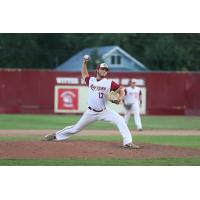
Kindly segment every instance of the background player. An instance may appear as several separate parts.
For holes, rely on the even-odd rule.
[[[107,100],[106,94],[111,91],[119,91],[119,96],[116,104],[120,103],[124,97],[125,93],[125,88],[119,85],[113,81],[107,79],[106,77],[108,73],[108,66],[106,63],[102,63],[97,67],[96,72],[96,77],[92,77],[88,74],[87,65],[89,60],[89,56],[85,55],[83,59],[82,70],[82,77],[85,81],[87,86],[89,87],[88,102],[88,107],[86,111],[80,119],[75,125],[66,127],[63,129],[53,134],[46,135],[45,138],[47,141],[54,140],[65,140],[74,134],[78,133],[80,131],[86,126],[95,121],[100,120],[109,122],[115,124],[118,128],[121,135],[123,139],[123,145],[125,148],[129,148],[136,149],[140,147],[132,143],[132,137],[127,125],[122,117],[116,112],[110,109],[106,106]]]
[[[141,90],[140,88],[136,86],[136,81],[137,80],[133,79],[129,82],[129,87],[126,87],[126,94],[123,101],[126,112],[124,118],[125,118],[125,122],[128,124],[130,118],[133,113],[134,115],[134,119],[137,130],[142,131],[142,126],[140,114],[140,107],[142,103],[142,95]]]

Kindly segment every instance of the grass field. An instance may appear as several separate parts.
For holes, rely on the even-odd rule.
[[[69,116],[61,115],[0,115],[0,129],[61,129],[62,127],[74,124],[80,119],[80,115],[67,115]],[[142,116],[142,121],[144,129],[157,129],[164,130],[162,129],[173,130],[200,130],[200,117],[177,116]],[[114,125],[104,122],[97,122],[92,124],[87,127],[89,129],[102,129],[116,129]],[[129,126],[131,129],[134,128],[133,121],[132,117],[129,122]]]
[[[199,158],[174,158],[146,159],[77,159],[43,160],[14,160],[16,159],[6,160],[0,159],[0,165],[12,165],[16,166],[20,165],[31,166],[49,165],[58,166],[67,165],[78,166],[76,165],[85,166],[97,166],[101,165],[106,166],[135,166],[133,165],[140,166],[162,166],[160,165],[169,166],[167,165],[185,166],[200,165],[200,155]],[[58,116],[54,115],[0,115],[0,129],[46,129],[60,129],[65,126],[75,124],[80,117],[81,116],[74,115],[67,116],[61,115]],[[200,117],[169,116],[143,116],[142,119],[144,129],[161,130],[163,129],[168,130],[200,130]],[[135,135],[134,138],[135,142],[142,143],[150,143],[157,144],[178,146],[196,148],[200,148],[200,136],[157,136],[139,135]],[[78,139],[81,140],[89,140],[112,141],[120,141],[121,137],[117,135],[115,136],[81,136],[77,135],[71,138],[74,140]],[[0,140],[38,140],[41,138],[38,136],[18,136],[20,137],[12,136],[0,136]],[[101,122],[97,122],[87,127],[87,129],[105,129],[103,130],[115,129],[115,127],[108,123]],[[129,121],[130,128],[134,128],[133,123]]]
[[[65,159],[55,160],[57,159],[51,160],[28,160],[30,159],[24,160],[14,160],[16,159],[8,160],[0,160],[0,165],[3,166],[199,166],[200,164],[200,158],[162,158],[158,159],[133,159],[135,160],[127,159]]]
[[[139,135],[135,135],[134,137],[134,141],[137,143],[145,143],[160,144],[165,145],[178,146],[196,148],[200,148],[200,136],[155,136]],[[78,140],[97,141],[122,141],[121,136],[117,135],[99,136],[101,135],[93,136],[84,136],[74,135],[76,136],[72,136],[70,140]],[[0,137],[0,141],[21,141],[19,140],[28,141],[37,141],[41,140],[41,136],[30,136],[26,135],[28,136],[2,136]]]

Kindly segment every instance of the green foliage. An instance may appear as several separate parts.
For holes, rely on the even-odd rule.
[[[0,68],[36,68],[41,69],[50,68],[52,69],[65,61],[73,55],[84,48],[111,45],[117,45],[119,46],[146,65],[149,69],[154,70],[177,71],[175,70],[184,71],[196,71],[200,70],[200,34],[198,33],[177,34],[171,33],[166,34],[148,33],[88,33],[65,33],[25,34],[20,33],[14,34],[10,34],[0,33]],[[99,60],[100,56],[94,53],[93,57],[95,58],[92,64],[96,64],[97,60]]]
[[[91,56],[91,59],[89,63],[89,69],[95,70],[98,64],[102,63],[103,62],[104,62],[101,55],[99,53],[97,49],[94,49],[91,53],[90,58]]]

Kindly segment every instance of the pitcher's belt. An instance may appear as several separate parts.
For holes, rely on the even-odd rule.
[[[97,110],[92,108],[90,106],[87,108],[96,112],[101,112],[105,110],[105,108],[101,110]]]

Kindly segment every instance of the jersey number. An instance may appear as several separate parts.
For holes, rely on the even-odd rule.
[[[99,93],[99,98],[103,98],[103,93]]]

